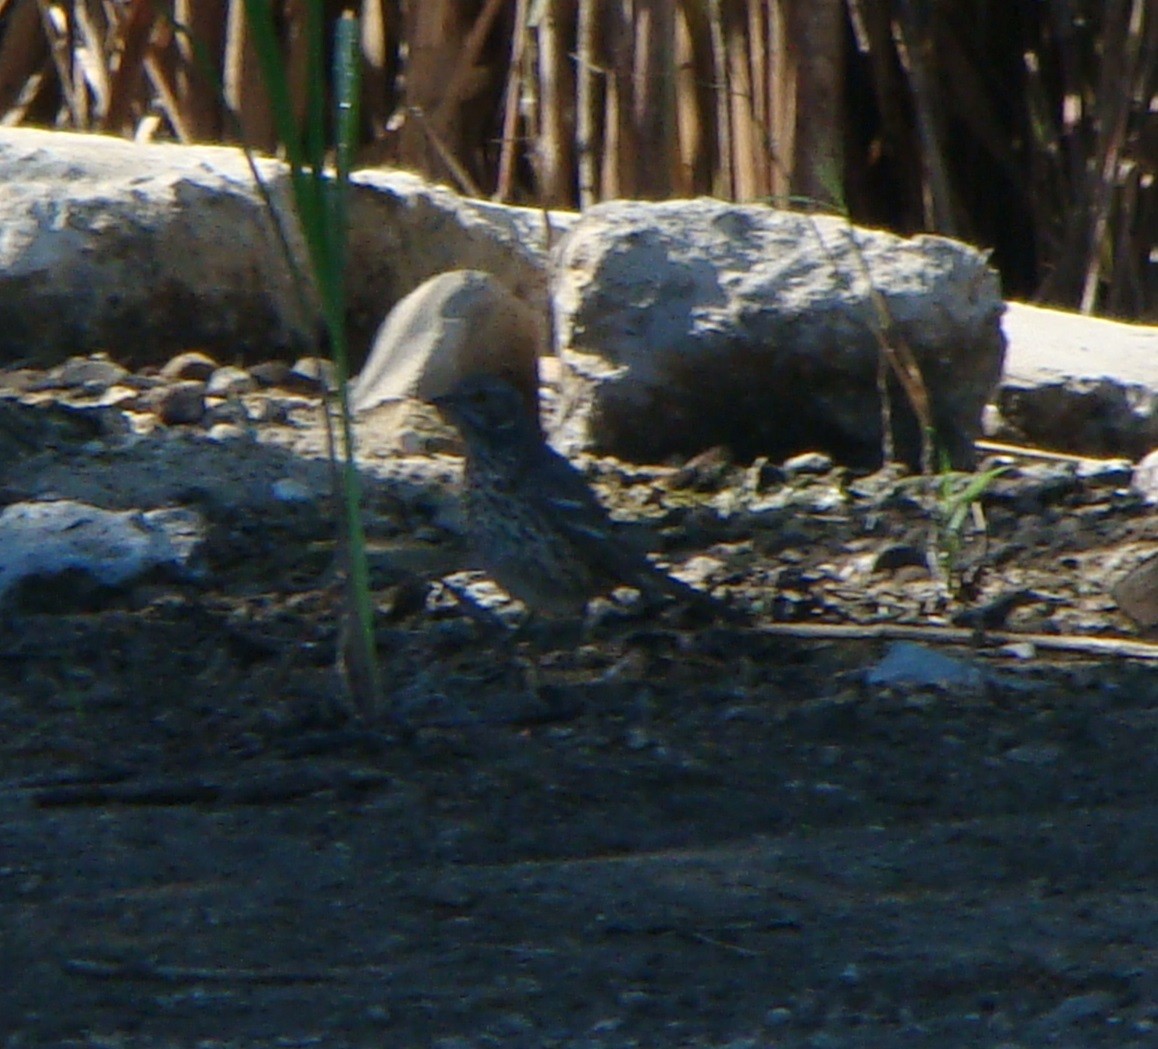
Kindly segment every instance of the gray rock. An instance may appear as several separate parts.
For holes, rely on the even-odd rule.
[[[114,512],[71,500],[13,503],[0,514],[0,599],[6,598],[14,586],[27,578],[52,578],[69,571],[81,571],[103,586],[121,586],[155,567],[164,566],[185,570],[203,537],[204,523],[194,511],[176,508],[146,512]]]
[[[545,328],[544,319],[489,274],[478,270],[454,270],[429,279],[396,304],[377,333],[370,356],[352,387],[352,406],[360,413],[403,398],[429,399],[447,391],[459,377],[480,371],[502,375],[523,391],[529,402],[537,405],[538,374],[537,361],[543,346]]]
[[[1139,563],[1114,583],[1111,592],[1120,609],[1144,631],[1151,631],[1158,627],[1158,553]]]
[[[233,366],[224,366],[216,369],[210,377],[206,385],[206,395],[211,396],[221,396],[238,395],[251,392],[257,387],[256,380],[244,369]]]
[[[911,642],[903,641],[890,644],[883,658],[866,673],[866,680],[871,687],[922,688],[926,687],[976,689],[983,683],[983,675],[975,666],[923,645]]]
[[[1135,460],[1158,445],[1158,327],[1123,323],[1010,302],[1002,324],[1009,343],[1006,372],[997,400],[997,412],[991,432],[995,437],[1090,456],[1126,456]]]
[[[104,390],[120,381],[128,374],[125,368],[101,354],[95,354],[89,357],[72,357],[51,373],[51,379],[59,386],[65,388],[80,388],[95,392]]]
[[[613,202],[586,211],[561,245],[553,292],[558,350],[565,365],[558,438],[563,447],[652,462],[727,442],[741,459],[762,455],[778,460],[803,451],[824,450],[843,462],[869,464],[880,461],[881,421],[876,387],[881,319],[873,303],[877,291],[886,305],[896,333],[913,351],[929,390],[937,439],[957,466],[970,465],[983,408],[1000,376],[1004,347],[999,321],[1003,307],[995,274],[980,253],[944,238],[925,236],[908,239],[852,228],[842,220],[701,200],[658,203]],[[904,396],[897,390],[892,399],[898,454],[912,463],[918,459],[918,433]]]
[[[1131,480],[1131,486],[1140,493],[1147,504],[1158,505],[1158,449],[1146,455],[1136,465]]]
[[[293,289],[262,202],[239,150],[217,147],[144,146],[95,135],[4,128],[0,135],[0,223],[7,232],[0,250],[0,358],[25,357],[46,364],[73,352],[106,349],[120,358],[159,363],[193,343],[231,355],[248,346],[305,346],[309,333],[293,318],[296,308]],[[280,164],[258,161],[279,199],[287,183]]]
[[[284,361],[272,360],[257,363],[249,367],[249,372],[260,387],[276,387],[285,382],[290,373],[290,364]]]
[[[191,425],[200,422],[205,412],[205,382],[193,380],[180,380],[150,391],[147,397],[147,402],[159,420],[166,425]]]
[[[314,356],[308,356],[296,360],[281,384],[292,391],[309,395],[319,395],[326,389],[333,390],[336,386],[335,371],[332,362],[325,358]]]
[[[166,381],[189,380],[206,381],[219,368],[219,364],[207,355],[198,351],[188,351],[172,357],[160,370],[160,377]]]
[[[226,147],[145,145],[110,137],[3,127],[0,132],[0,229],[0,357],[51,365],[73,354],[104,350],[131,363],[161,363],[193,344],[222,359],[301,355],[317,347],[313,318],[304,316],[272,223],[241,150]],[[363,356],[383,315],[393,303],[430,276],[460,265],[488,270],[517,295],[541,308],[546,301],[545,248],[548,238],[542,212],[466,200],[407,173],[367,171],[353,177],[348,275],[350,342],[353,359]],[[256,160],[276,208],[290,206],[289,170],[278,161]],[[290,222],[290,250],[304,263],[305,249]],[[555,214],[550,223],[560,229],[572,220]]]

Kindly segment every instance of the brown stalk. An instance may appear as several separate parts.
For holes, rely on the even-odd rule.
[[[537,152],[537,166],[540,203],[544,206],[566,207],[573,203],[571,184],[574,163],[573,142],[573,126],[569,114],[574,98],[574,75],[571,62],[569,26],[573,24],[570,0],[544,0],[538,26],[538,33],[540,122]]]
[[[596,46],[597,0],[579,0],[577,27],[576,61],[576,147],[579,209],[586,209],[599,200],[599,97],[596,78],[598,68]]]
[[[437,112],[444,98],[449,81],[447,72],[454,67],[469,30],[467,5],[460,0],[424,0],[406,7],[405,31],[408,50],[404,112],[407,116],[399,135],[399,161],[404,166],[433,178],[440,178],[452,171],[445,158],[463,156],[463,132],[461,107],[454,106],[443,112],[443,118],[437,129],[432,129],[427,119],[409,119],[417,115]],[[461,176],[451,175],[462,185]]]
[[[0,112],[7,122],[10,112],[25,94],[25,86],[36,74],[47,56],[46,42],[35,0],[10,0],[2,6],[8,20],[0,44]]]
[[[101,122],[102,130],[119,133],[131,126],[133,107],[141,100],[142,74],[153,26],[154,14],[149,4],[139,2],[129,6],[124,18],[113,30],[113,48],[120,52],[120,60],[109,84],[107,108]]]
[[[1104,47],[1099,96],[1098,143],[1095,155],[1097,172],[1093,186],[1087,259],[1079,306],[1081,313],[1090,314],[1096,309],[1104,262],[1109,258],[1106,241],[1108,235],[1110,214],[1126,139],[1127,122],[1134,103],[1135,81],[1141,53],[1144,0],[1132,0],[1128,14],[1123,7],[1128,0],[1115,0],[1107,6],[1107,18],[1114,21],[1103,34]]]
[[[486,78],[486,71],[480,69],[479,60],[488,35],[501,9],[509,0],[486,0],[485,6],[472,25],[455,57],[455,62],[449,81],[439,102],[432,113],[428,113],[428,119],[435,128],[442,128],[448,124],[451,109],[474,96],[477,84]]]
[[[496,188],[493,198],[499,201],[508,201],[512,198],[515,163],[519,151],[518,122],[529,31],[527,24],[527,0],[516,0],[514,36],[507,73],[504,97],[503,119]]]
[[[717,147],[719,164],[714,181],[713,193],[730,199],[735,191],[735,179],[733,173],[734,149],[730,106],[728,101],[731,88],[729,76],[725,33],[721,0],[708,0],[709,37],[712,51],[712,80],[715,86]]]
[[[106,47],[106,37],[114,35],[105,22],[103,10],[91,0],[84,0],[73,5],[74,24],[79,33],[80,45],[74,49],[74,67],[78,68],[88,89],[81,94],[90,109],[86,114],[86,123],[99,125],[109,104],[111,75],[107,57],[114,53],[112,46]],[[135,70],[139,77],[140,69],[139,63]]]
[[[610,74],[606,80],[603,159],[601,179],[603,199],[634,196],[636,168],[627,158],[634,158],[638,150],[633,115],[635,103],[633,26],[626,0],[613,0],[608,7],[607,37],[611,63]]]
[[[84,108],[78,99],[73,77],[73,56],[74,50],[71,26],[68,22],[59,27],[50,0],[37,0],[44,34],[48,42],[62,96],[72,122],[72,126],[78,128],[84,127],[83,116]]]
[[[636,195],[652,199],[663,199],[670,196],[677,164],[674,82],[674,7],[670,0],[636,0],[635,9],[633,74],[635,93],[632,115],[636,145],[634,153]]]
[[[398,55],[397,40],[398,35],[397,12],[388,0],[363,0],[360,23],[362,67],[362,84],[361,103],[364,122],[368,128],[371,141],[377,143],[386,140],[393,111],[393,90]]]
[[[255,151],[270,153],[276,148],[277,140],[271,104],[264,82],[255,49],[251,41],[244,0],[230,0],[226,23],[223,87],[226,104],[235,117],[242,142]]]
[[[290,97],[290,106],[297,128],[306,127],[310,77],[308,64],[310,50],[308,5],[313,0],[284,0],[283,10],[285,67]]]
[[[770,89],[768,43],[768,10],[764,0],[747,0],[748,21],[747,40],[751,73],[752,97],[748,118],[752,126],[753,148],[752,160],[756,175],[755,197],[767,197],[771,190],[769,144],[769,93]]]
[[[197,61],[192,41],[197,41],[206,57],[216,68],[220,66],[224,44],[228,0],[174,0],[173,19],[184,30],[175,34],[174,48],[175,54],[172,76],[173,91],[183,142],[202,142],[216,139],[222,134],[222,122],[217,83],[210,83]]]
[[[724,0],[722,7],[724,43],[728,89],[726,101],[730,112],[732,136],[733,199],[740,201],[751,200],[760,195],[763,188],[759,163],[764,154],[758,127],[754,121],[754,88],[749,61],[751,43],[747,37],[748,22],[736,0]]]
[[[185,120],[185,108],[180,97],[175,76],[175,57],[172,47],[172,33],[166,25],[162,39],[154,39],[148,48],[144,58],[144,70],[174,133],[181,142],[187,143],[194,140],[191,130]]]
[[[676,38],[686,37],[686,44],[678,62],[681,104],[679,128],[681,149],[688,180],[687,195],[712,192],[714,173],[718,164],[718,142],[716,80],[712,72],[714,64],[708,7],[700,0],[685,0],[681,5],[683,31]]]
[[[921,149],[922,192],[925,229],[953,236],[957,228],[949,179],[944,160],[944,137],[940,121],[944,110],[936,80],[930,71],[936,66],[932,35],[928,24],[915,13],[912,0],[897,0],[900,15],[893,23],[897,51],[908,79],[915,113],[918,138]]]

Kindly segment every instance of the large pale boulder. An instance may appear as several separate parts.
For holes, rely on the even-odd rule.
[[[357,414],[362,441],[379,452],[387,450],[437,450],[458,445],[457,439],[425,403],[450,390],[461,377],[476,373],[500,374],[522,392],[529,411],[539,419],[538,362],[545,343],[545,310],[535,311],[489,274],[478,270],[453,270],[427,280],[396,304],[380,328],[364,367],[351,386],[351,405]]]
[[[477,270],[453,270],[426,281],[395,305],[376,335],[371,353],[352,388],[351,404],[356,412],[365,412],[391,402],[409,398],[429,400],[448,391],[464,375],[480,372],[502,375],[522,391],[529,405],[537,411],[538,356],[542,352],[546,326],[545,319],[487,273]]]
[[[979,252],[939,236],[907,239],[852,227],[843,220],[702,200],[659,203],[617,202],[597,206],[584,214],[561,244],[553,284],[557,347],[565,367],[557,439],[563,446],[652,462],[724,442],[740,457],[784,457],[806,450],[826,450],[847,463],[874,464],[881,458],[881,410],[876,391],[880,351],[877,333],[887,317],[894,338],[910,346],[929,390],[936,441],[958,466],[970,463],[984,405],[1001,375],[1004,344],[1000,323],[1003,308],[997,276]],[[901,391],[892,383],[892,410],[899,456],[916,463],[919,445],[917,425]]]
[[[1139,458],[1158,446],[1158,326],[1129,324],[1010,301],[1003,323],[1009,346],[1006,371],[995,403],[999,413],[989,420],[994,437],[1085,455]]]
[[[240,149],[138,144],[111,137],[20,129],[0,129],[0,354],[0,362],[15,360],[51,365],[73,355],[104,351],[125,364],[159,363],[193,346],[224,360],[295,356],[314,351],[316,333],[295,289],[269,213]],[[361,359],[388,308],[428,277],[457,266],[487,270],[515,294],[540,309],[546,298],[545,251],[549,239],[543,213],[466,200],[405,172],[358,172],[352,192],[348,275],[350,336],[354,359]],[[277,161],[259,160],[257,164],[277,210],[290,215],[288,169]],[[292,253],[304,265],[305,251],[292,219],[286,224]]]

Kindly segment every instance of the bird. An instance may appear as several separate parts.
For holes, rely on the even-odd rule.
[[[677,579],[660,569],[629,541],[594,494],[578,468],[544,441],[538,421],[515,386],[495,374],[477,373],[462,378],[431,402],[460,433],[465,447],[463,500],[468,533],[484,571],[532,612],[551,618],[581,618],[590,599],[626,584],[649,598],[665,596],[719,615],[732,611],[708,594]]]

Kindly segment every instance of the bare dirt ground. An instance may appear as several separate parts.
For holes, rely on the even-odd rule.
[[[985,497],[988,549],[973,534],[958,555],[970,588],[952,601],[924,563],[936,500],[904,478],[705,464],[679,472],[590,464],[592,478],[624,518],[647,518],[664,561],[752,615],[752,626],[693,623],[680,609],[640,610],[627,597],[596,607],[584,631],[532,625],[517,636],[467,610],[438,580],[462,565],[449,457],[366,455],[367,503],[384,670],[395,706],[417,730],[411,743],[343,717],[335,669],[334,525],[316,421],[305,399],[269,390],[216,403],[228,428],[161,427],[135,440],[115,431],[123,409],[149,414],[131,395],[104,413],[74,415],[60,404],[118,400],[109,382],[75,386],[12,373],[0,426],[2,503],[57,495],[125,509],[183,504],[203,515],[207,534],[195,576],[150,578],[120,591],[34,582],[10,599],[0,629],[0,1046],[15,1047],[694,1047],[1155,1046],[1158,1037],[1158,662],[1000,646],[978,628],[970,645],[928,644],[961,673],[930,685],[880,677],[888,640],[783,636],[771,624],[961,624],[1043,635],[1129,636],[1132,628],[1107,593],[1114,580],[1158,545],[1158,526],[1120,468],[1026,461],[994,481]],[[155,380],[125,376],[130,393]]]

